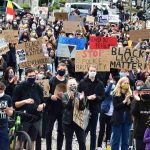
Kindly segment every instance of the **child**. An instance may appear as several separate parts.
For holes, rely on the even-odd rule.
[[[13,115],[13,111],[11,97],[5,94],[5,92],[4,92],[6,88],[4,84],[1,81],[0,84],[0,150],[9,150],[9,144],[8,129],[8,120],[7,116],[9,116]]]
[[[147,124],[147,128],[144,135],[144,136],[145,150],[150,150],[150,116],[149,119],[147,123],[145,124]]]

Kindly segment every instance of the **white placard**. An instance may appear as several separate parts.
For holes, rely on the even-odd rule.
[[[69,58],[67,57],[71,58],[75,58],[76,50],[76,45],[62,44],[59,43],[58,45],[57,52],[57,57],[66,57]]]
[[[26,58],[26,54],[25,50],[21,49],[22,50],[16,50],[16,54],[17,64],[24,62],[28,61],[27,60]]]

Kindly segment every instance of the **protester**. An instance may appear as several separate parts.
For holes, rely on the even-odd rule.
[[[144,134],[144,143],[146,144],[145,149],[145,150],[149,150],[150,148],[150,120],[148,120],[146,124],[147,126],[146,130]]]
[[[12,100],[10,96],[6,95],[5,92],[6,87],[5,87],[4,83],[0,82],[0,149],[3,150],[9,150],[9,142],[8,127],[8,116],[12,116],[13,114]]]
[[[47,150],[51,150],[52,148],[52,133],[54,125],[57,119],[58,124],[58,128],[57,143],[57,150],[61,150],[62,149],[63,141],[63,136],[62,119],[63,108],[62,103],[62,99],[61,97],[63,93],[63,90],[65,90],[65,88],[67,80],[65,76],[66,70],[66,65],[63,63],[59,63],[57,69],[57,75],[51,78],[50,83],[50,97],[47,103],[48,115],[48,119],[46,135],[46,142]]]
[[[128,150],[128,146],[129,132],[131,127],[132,121],[132,119],[130,111],[131,100],[132,92],[130,87],[129,80],[127,77],[122,77],[118,82],[114,90],[113,95],[113,103],[114,109],[111,122],[112,122],[112,131],[111,148],[113,150],[119,150],[119,149],[121,143],[121,149],[124,150]]]
[[[30,136],[32,141],[32,149],[34,150],[35,146],[35,143],[38,133],[41,132],[41,118],[42,112],[46,105],[43,100],[43,89],[36,83],[35,82],[36,77],[35,70],[32,68],[28,68],[25,73],[27,79],[15,87],[13,95],[13,100],[14,106],[16,110],[24,111],[24,110],[28,113],[36,116],[38,116],[31,121],[33,122],[28,122],[28,120],[26,120],[23,124],[23,130],[27,132]]]
[[[90,150],[95,150],[96,146],[96,130],[98,118],[98,115],[100,111],[100,105],[101,103],[104,99],[104,87],[103,83],[99,80],[97,79],[96,74],[97,74],[96,65],[89,65],[88,72],[88,76],[79,83],[78,90],[80,93],[84,92],[85,94],[85,96],[88,101],[90,113],[91,113],[89,123],[87,128],[85,132],[86,132],[87,135],[90,130],[91,139],[90,144]]]
[[[85,133],[83,129],[78,125],[74,122],[73,121],[73,112],[75,108],[75,107],[80,110],[83,111],[85,107],[84,97],[84,93],[82,92],[81,94],[77,92],[77,81],[74,79],[69,79],[67,83],[67,93],[64,93],[62,96],[62,101],[64,109],[63,114],[63,119],[62,119],[64,131],[65,135],[66,143],[65,149],[68,150],[72,150],[72,145],[73,135],[74,131],[78,140],[79,146],[79,150],[86,150],[85,141]],[[79,101],[79,105],[75,102],[76,100]]]
[[[134,137],[136,140],[136,150],[143,150],[145,149],[145,145],[143,141],[144,135],[144,133],[146,129],[146,123],[148,120],[150,108],[150,90],[146,84],[143,85],[139,87],[137,92],[136,90],[134,93],[134,101],[132,105],[133,105],[132,113],[134,117]]]
[[[105,138],[106,143],[106,147],[107,147],[107,143],[110,142],[111,132],[111,119],[113,111],[113,106],[112,99],[113,91],[115,87],[116,82],[115,79],[114,80],[111,74],[110,75],[108,81],[107,87],[105,89],[105,98],[103,102],[102,103],[101,108],[101,112],[99,121],[100,123],[100,127],[98,141],[98,150],[102,150],[102,144],[104,137],[105,132],[106,134],[106,140]]]
[[[4,77],[2,81],[3,81],[3,82],[6,86],[5,93],[11,97],[12,97],[14,89],[17,83],[17,76],[15,76],[15,73],[12,67],[8,67],[5,72],[4,75]]]

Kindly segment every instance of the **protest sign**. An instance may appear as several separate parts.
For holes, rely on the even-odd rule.
[[[18,43],[18,30],[4,30],[3,33],[2,33],[5,39],[8,43]]]
[[[79,50],[83,50],[85,46],[86,40],[85,38],[77,39],[79,38],[71,38],[63,36],[60,36],[58,42],[58,43],[63,44],[76,45],[76,49]]]
[[[108,23],[108,15],[101,15],[97,17],[97,21],[99,24],[100,25],[107,25]]]
[[[146,53],[145,51],[129,48],[120,48],[112,47],[110,60],[111,60],[110,64],[110,68],[118,68],[116,69],[123,68],[129,70],[131,70],[141,68],[143,70],[145,66]]]
[[[69,15],[69,21],[83,21],[83,17],[81,16]]]
[[[99,50],[88,50],[78,51],[76,52],[75,63],[75,71],[78,72],[83,72],[88,71],[88,68],[90,64],[96,64],[97,66],[97,71],[102,71],[100,72],[106,71],[110,71],[110,61],[111,51],[110,49],[106,50],[101,50],[97,49]]]
[[[146,23],[146,29],[150,29],[150,20],[147,20]]]
[[[94,23],[95,19],[95,17],[87,15],[86,20],[86,22]]]
[[[80,30],[80,21],[64,21],[63,24],[63,30],[67,33],[76,33],[77,30]]]
[[[48,7],[37,7],[33,9],[33,13],[36,17],[45,18],[46,20],[48,13]]]
[[[76,49],[76,45],[62,44],[58,44],[57,53],[57,57],[64,57],[75,58]]]
[[[90,49],[109,49],[111,45],[112,46],[117,46],[117,38],[115,37],[104,37],[96,36],[98,37],[94,36],[90,36]]]
[[[49,16],[48,21],[53,22],[55,21],[55,17],[51,16]]]
[[[56,12],[55,11],[54,16],[56,20],[60,20],[67,21],[68,19],[68,13],[62,12]]]
[[[43,89],[43,93],[44,97],[49,97],[49,93],[50,89],[49,80],[48,79],[45,79],[41,80],[36,80],[36,84],[37,82]]]
[[[28,60],[26,58],[26,54],[25,50],[21,49],[20,50],[16,50],[16,54],[17,64],[19,64]]]
[[[108,14],[108,19],[110,23],[119,23],[120,19],[119,20],[119,15],[114,15],[110,14],[109,16]]]
[[[150,38],[150,29],[144,29],[142,30],[132,30],[129,32],[130,38],[132,41],[138,41],[139,38],[143,40],[148,39]]]
[[[26,53],[26,57],[27,61],[19,63],[20,68],[25,68],[33,65],[38,66],[36,65],[46,64],[50,62],[50,58],[45,56],[44,55],[42,47],[42,40],[38,40],[34,42],[27,42],[17,46],[18,47],[22,47],[22,49],[24,49]]]
[[[3,38],[1,38],[0,41],[0,56],[7,53],[9,50],[9,48],[7,44],[5,39]]]

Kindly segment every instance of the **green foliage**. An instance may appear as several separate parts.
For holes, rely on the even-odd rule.
[[[66,5],[64,4],[68,1],[66,0],[60,0],[59,3],[63,5]]]
[[[30,6],[26,3],[24,3],[20,5],[22,8],[26,9],[30,9]]]
[[[49,9],[50,13],[51,12],[56,9],[60,9],[60,4],[55,2],[54,2],[53,6],[50,6]]]

